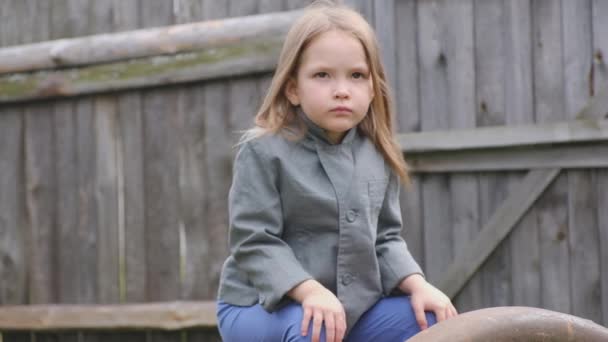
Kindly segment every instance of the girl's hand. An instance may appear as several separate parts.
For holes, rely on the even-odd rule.
[[[303,311],[303,318],[301,326],[301,335],[306,337],[311,319],[313,320],[312,335],[312,342],[319,342],[322,324],[325,323],[326,339],[327,342],[339,342],[343,340],[346,329],[346,322],[344,309],[341,303],[333,293],[314,280],[307,280],[293,288],[288,294],[292,298],[301,303]]]
[[[459,314],[448,297],[438,289],[429,283],[419,274],[414,274],[407,277],[400,283],[399,287],[402,291],[411,295],[411,304],[414,311],[417,322],[423,331],[429,326],[425,315],[425,311],[431,311],[435,313],[438,322],[446,320]]]

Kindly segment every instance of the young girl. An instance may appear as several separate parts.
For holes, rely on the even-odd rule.
[[[235,160],[233,181],[229,196],[230,238],[230,255],[223,267],[218,298],[219,331],[226,342],[263,341],[403,341],[433,323],[458,314],[448,297],[425,281],[420,268],[410,254],[401,235],[401,217],[399,203],[400,182],[407,181],[406,167],[391,129],[393,110],[374,32],[356,11],[338,5],[315,3],[309,7],[288,33],[269,91],[256,117],[256,127],[245,133]]]

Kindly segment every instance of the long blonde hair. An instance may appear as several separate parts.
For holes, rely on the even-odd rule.
[[[392,99],[379,53],[378,43],[373,30],[362,16],[355,11],[342,5],[337,5],[327,1],[317,1],[307,7],[304,13],[291,27],[286,37],[271,84],[260,108],[255,118],[255,127],[248,132],[247,136],[252,137],[267,133],[277,133],[287,126],[297,124],[302,134],[304,127],[298,120],[295,108],[289,101],[285,94],[285,88],[289,80],[296,74],[301,55],[310,42],[321,34],[333,30],[339,30],[350,34],[360,41],[365,51],[370,69],[374,95],[368,113],[358,126],[359,131],[370,139],[383,156],[391,168],[399,177],[403,183],[409,183],[409,178],[407,174],[407,167],[400,149],[394,138],[393,131],[393,123],[394,111]]]

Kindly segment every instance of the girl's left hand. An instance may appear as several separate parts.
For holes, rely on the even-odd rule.
[[[438,289],[429,283],[419,274],[414,274],[407,277],[400,283],[399,287],[402,291],[411,295],[411,304],[414,311],[417,322],[423,331],[429,326],[425,315],[425,311],[430,311],[435,313],[438,322],[446,320],[459,314],[448,297]]]

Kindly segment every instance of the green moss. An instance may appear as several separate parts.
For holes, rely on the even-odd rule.
[[[267,53],[275,52],[280,42],[261,42],[245,45],[237,45],[183,54],[176,56],[162,56],[151,58],[140,59],[128,62],[122,62],[90,67],[79,71],[76,78],[72,81],[88,83],[95,82],[126,80],[149,77],[160,74],[167,74],[177,70],[198,66],[215,64],[224,60],[245,57],[252,54]]]
[[[244,58],[250,55],[260,55],[277,54],[282,43],[281,39],[242,43],[234,43],[229,46],[169,56],[146,57],[132,60],[84,67],[67,70],[46,71],[29,74],[8,75],[0,78],[0,102],[20,100],[41,97],[47,97],[56,95],[52,89],[41,89],[40,85],[48,82],[49,78],[56,74],[61,81],[56,82],[56,88],[73,89],[73,93],[65,95],[74,95],[84,92],[91,92],[81,90],[82,86],[106,82],[113,82],[120,84],[130,80],[140,80],[160,75],[171,75],[178,71],[194,67],[210,66],[223,61]]]
[[[18,97],[22,97],[24,95],[34,93],[36,92],[38,81],[33,77],[25,77],[17,79],[8,75],[7,77],[0,77],[0,100],[5,99]]]

